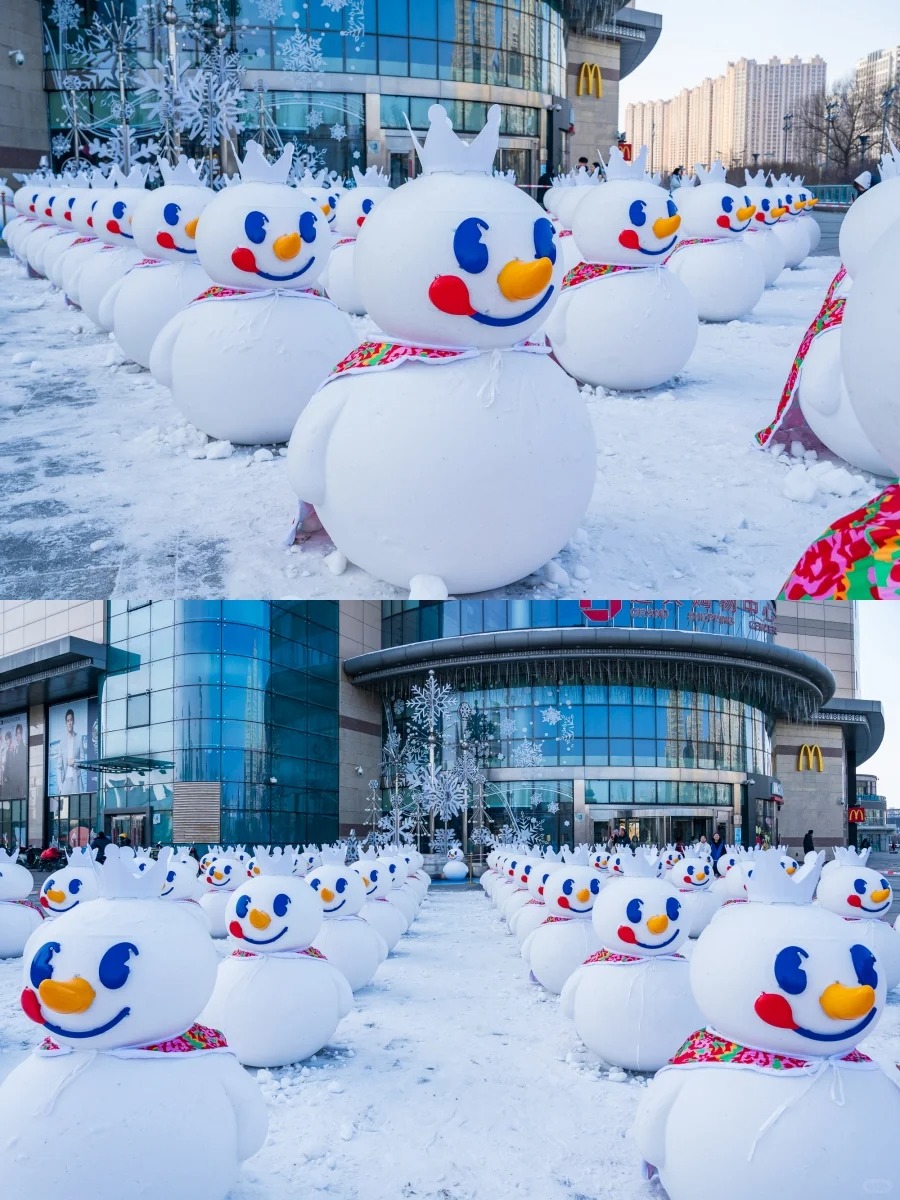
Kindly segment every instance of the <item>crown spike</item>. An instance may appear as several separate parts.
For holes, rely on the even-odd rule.
[[[607,182],[626,180],[644,180],[649,152],[646,145],[641,147],[641,149],[637,156],[630,161],[626,160],[622,151],[618,146],[611,146],[607,163],[605,168]]]
[[[425,175],[440,173],[466,174],[475,173],[490,175],[499,145],[499,135],[501,112],[499,105],[492,105],[488,111],[486,124],[472,142],[468,143],[459,138],[455,132],[446,110],[438,103],[429,108],[429,127],[424,143],[420,143],[405,114],[405,120]]]
[[[200,187],[205,186],[204,177],[204,164],[199,164],[183,155],[179,155],[177,163],[173,166],[166,158],[161,157],[157,162],[165,185],[176,185]]]
[[[708,169],[698,163],[694,165],[694,172],[701,186],[708,183],[726,183],[726,169],[721,160],[715,160]]]
[[[293,160],[294,148],[293,143],[287,143],[278,159],[273,164],[267,161],[262,147],[258,142],[251,140],[247,144],[244,159],[238,161],[241,183],[258,182],[274,184],[286,184],[289,176]]]
[[[812,854],[805,861],[802,868],[790,877],[781,865],[782,854],[776,849],[758,852],[746,875],[746,887],[749,900],[756,903],[805,905],[811,903],[818,881],[824,856],[820,854]]]

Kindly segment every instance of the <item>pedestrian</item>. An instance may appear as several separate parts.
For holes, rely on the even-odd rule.
[[[714,874],[720,877],[719,862],[726,849],[725,842],[717,830],[713,835],[712,842],[710,846],[710,850]]]
[[[549,170],[544,170],[541,174],[538,181],[538,186],[536,192],[536,202],[543,207],[545,195],[548,189],[553,186],[553,181]]]
[[[684,167],[680,165],[671,172],[669,183],[669,190],[671,194],[679,188],[684,185],[683,173]]]
[[[675,844],[675,849],[680,855],[684,856],[685,852],[685,848],[683,842],[679,839]]]
[[[587,173],[589,173],[589,159],[585,156],[579,157],[577,165],[579,170],[583,170]]]
[[[804,854],[811,853],[815,851],[813,836],[813,829],[809,829],[804,837],[802,846]]]
[[[862,841],[860,849],[864,851],[869,850],[871,847],[870,839],[866,838]]]
[[[192,857],[199,865],[200,858],[199,854],[195,845],[191,845],[191,846],[188,852],[190,857]]]
[[[96,861],[102,865],[105,861],[105,855],[106,849],[110,842],[109,838],[103,830],[99,829],[90,843],[90,848],[96,851]]]

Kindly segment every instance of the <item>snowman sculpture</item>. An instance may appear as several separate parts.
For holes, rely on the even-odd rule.
[[[399,855],[399,851],[388,850],[385,854],[378,858],[376,862],[386,874],[390,882],[390,886],[386,896],[387,902],[397,907],[407,921],[407,925],[411,926],[417,916],[419,905],[418,900],[405,887],[405,865]]]
[[[37,258],[37,269],[39,273],[52,282],[52,271],[61,255],[70,247],[79,236],[77,231],[72,224],[72,212],[79,193],[87,187],[87,181],[81,174],[63,176],[51,205],[52,220],[55,226],[55,231],[45,243]]]
[[[505,900],[500,909],[500,916],[506,924],[508,931],[512,933],[512,919],[523,907],[527,906],[531,897],[529,889],[530,877],[540,863],[540,859],[530,856],[519,863],[514,881],[515,889]]]
[[[714,877],[709,857],[693,850],[674,866],[669,876],[670,880],[680,893],[685,913],[684,918],[688,925],[691,937],[697,938],[712,918],[720,903],[720,897],[711,889]]]
[[[200,215],[195,238],[200,265],[214,282],[161,329],[150,354],[150,369],[156,379],[171,389],[175,403],[189,421],[212,437],[242,444],[286,441],[300,413],[335,361],[356,341],[349,319],[312,287],[329,261],[331,239],[324,214],[299,190],[286,185],[294,147],[289,144],[274,164],[268,163],[259,144],[251,140],[240,168],[241,183],[218,192]]]
[[[7,210],[7,221],[3,229],[2,236],[15,260],[20,261],[16,248],[17,242],[24,237],[25,231],[33,226],[36,220],[31,206],[34,202],[32,198],[36,195],[33,177],[26,177],[19,188],[14,194],[12,204],[14,215]]]
[[[778,206],[784,211],[774,228],[774,233],[781,243],[785,259],[785,266],[790,269],[796,268],[803,262],[810,252],[810,240],[800,216],[805,211],[805,205],[801,200],[802,181],[783,174],[777,179],[771,177],[772,185],[778,199]]]
[[[200,900],[204,893],[204,883],[199,875],[197,862],[188,852],[188,847],[179,847],[172,854],[168,861],[167,871],[162,881],[160,894],[162,899],[183,905],[187,911],[199,921],[204,929],[209,932],[210,927],[208,915],[201,905]]]
[[[366,900],[360,911],[359,915],[373,927],[381,936],[390,952],[409,927],[407,920],[399,908],[389,903],[386,898],[391,886],[390,874],[376,860],[373,852],[367,851],[356,863],[350,864],[359,876],[365,890]]]
[[[869,850],[858,851],[853,847],[839,847],[834,850],[834,863],[832,869],[823,873],[817,888],[816,898],[819,905],[847,921],[856,922],[856,939],[866,945],[883,965],[887,989],[891,990],[900,984],[900,936],[887,919],[893,900],[893,893],[890,883],[881,873],[868,867]]]
[[[798,217],[798,222],[806,233],[809,240],[809,253],[813,254],[818,247],[821,240],[821,228],[811,213],[818,200],[813,194],[810,188],[806,186],[801,178],[799,182],[798,201],[803,208]]]
[[[545,890],[552,873],[561,867],[555,854],[552,850],[543,859],[536,862],[528,878],[528,901],[513,914],[509,922],[509,928],[516,938],[521,949],[528,936],[542,924],[547,915],[545,896]]]
[[[101,897],[33,933],[25,949],[22,1008],[46,1035],[39,1047],[0,1084],[0,1136],[7,1151],[3,1172],[4,1193],[14,1198],[49,1193],[102,1200],[120,1200],[124,1196],[185,1197],[194,1195],[223,1200],[236,1184],[240,1163],[261,1148],[267,1133],[267,1112],[256,1082],[242,1070],[220,1033],[196,1023],[216,978],[216,953],[206,933],[179,906],[159,901],[160,877],[166,872],[167,849],[153,868],[136,877],[112,845],[99,872]],[[134,1151],[139,1143],[153,1146],[153,1163]],[[102,1165],[84,1150],[88,1144],[100,1148]]]
[[[576,210],[573,233],[584,259],[565,276],[560,300],[546,327],[557,360],[574,379],[607,388],[637,390],[660,385],[684,367],[695,346],[699,329],[695,302],[682,282],[660,264],[676,245],[681,221],[674,202],[665,190],[644,178],[646,146],[634,162],[626,161],[618,147],[612,147],[607,170],[608,183],[592,190]]]
[[[305,880],[321,904],[323,923],[312,944],[345,976],[353,992],[369,985],[388,953],[387,943],[375,927],[360,915],[367,901],[366,890],[359,874],[344,863],[346,847],[340,846],[322,849],[322,864]]]
[[[213,197],[213,192],[204,185],[198,169],[193,161],[181,156],[175,168],[162,158],[159,165],[165,185],[150,192],[134,215],[132,230],[136,245],[146,256],[107,292],[100,309],[101,322],[110,322],[117,342],[128,359],[148,369],[154,341],[165,324],[211,285],[212,281],[197,259],[196,232],[200,216]]]
[[[665,264],[679,277],[693,297],[701,320],[711,322],[724,322],[739,319],[749,314],[761,298],[765,285],[765,273],[761,256],[753,251],[743,236],[750,228],[756,210],[745,190],[727,184],[724,165],[717,161],[707,171],[699,164],[695,165],[695,176],[699,181],[699,186],[679,188],[678,193],[679,212],[682,218],[682,238]]]
[[[745,240],[762,258],[766,287],[773,286],[784,269],[784,251],[780,240],[773,232],[775,226],[785,211],[778,206],[772,189],[767,186],[765,172],[761,170],[755,173],[745,171],[746,190],[745,195],[756,210],[744,236]]]
[[[306,882],[292,875],[292,855],[276,847],[268,854],[260,846],[255,857],[262,873],[252,879],[245,878],[229,899],[227,919],[231,955],[219,964],[214,991],[201,1018],[221,1028],[242,1063],[260,1067],[283,1066],[312,1056],[330,1041],[340,1020],[352,1009],[352,994],[344,975],[311,945],[322,924],[321,906]]]
[[[465,882],[468,878],[469,872],[460,847],[451,847],[447,854],[447,858],[442,868],[441,873],[444,879],[453,882]]]
[[[86,171],[72,179],[65,210],[62,215],[63,227],[72,235],[70,239],[60,241],[58,245],[49,245],[44,255],[47,277],[54,286],[62,290],[62,273],[65,265],[78,255],[74,254],[75,250],[91,244],[96,251],[100,244],[86,224],[86,218],[96,197],[92,187],[93,171]]]
[[[18,957],[22,955],[26,943],[31,935],[42,924],[43,914],[41,908],[28,899],[34,884],[33,878],[28,870],[17,863],[18,851],[0,848],[0,959]]]
[[[72,222],[79,235],[54,266],[53,281],[63,292],[71,304],[78,305],[78,282],[83,269],[96,255],[109,254],[109,244],[100,238],[94,224],[94,215],[105,192],[113,188],[113,180],[105,175],[99,168],[94,168],[90,175],[90,185],[86,192],[77,196],[72,210]]]
[[[541,925],[526,938],[521,947],[521,955],[530,968],[532,978],[550,992],[559,994],[569,976],[591,955],[602,948],[591,922],[593,905],[601,889],[598,874],[588,865],[586,849],[580,849],[569,855],[568,860],[559,870],[553,872],[544,887],[544,896],[546,915]]]
[[[696,1194],[697,1156],[692,1140],[705,1122],[715,1122],[718,1152],[729,1165],[729,1200],[753,1200],[782,1191],[788,1161],[805,1195],[828,1197],[889,1194],[898,1181],[894,1138],[900,1114],[900,1086],[856,1047],[861,1039],[873,1030],[885,1006],[884,965],[857,936],[858,927],[811,903],[819,868],[800,879],[786,875],[771,852],[758,856],[748,883],[749,903],[725,908],[698,941],[690,965],[691,985],[707,1026],[694,1033],[652,1081],[637,1112],[634,1134],[648,1177],[657,1172],[670,1200],[686,1200]]]
[[[375,576],[425,597],[501,587],[538,569],[567,543],[587,507],[596,474],[595,440],[584,404],[575,385],[547,356],[547,347],[527,338],[546,318],[557,298],[562,273],[553,226],[540,207],[525,194],[490,175],[499,140],[500,108],[492,106],[485,129],[468,145],[456,136],[443,108],[433,104],[424,146],[414,139],[424,174],[394,191],[389,202],[374,209],[360,232],[355,253],[355,274],[369,315],[385,333],[384,340],[365,342],[337,366],[297,422],[288,453],[288,476],[302,501],[314,506],[327,534],[347,558]],[[384,472],[385,453],[404,463],[404,470]]]
[[[338,174],[323,169],[317,175],[307,168],[295,182],[295,188],[306,197],[323,216],[333,241],[337,238],[336,226],[338,209],[344,195],[343,182]]]
[[[583,202],[594,194],[594,189],[600,186],[601,180],[599,175],[590,175],[584,167],[579,167],[568,174],[562,181],[554,201],[554,213],[556,220],[559,251],[562,259],[563,269],[566,274],[578,266],[585,254],[578,244],[574,229],[575,217]]]
[[[108,332],[112,329],[112,312],[105,313],[105,319],[101,321],[100,308],[107,291],[145,256],[136,246],[132,230],[132,221],[138,205],[145,201],[149,194],[145,188],[147,169],[136,165],[126,177],[114,165],[107,180],[112,186],[99,190],[97,203],[91,215],[93,230],[104,243],[106,248],[86,261],[79,272],[77,281],[78,303],[87,317],[100,328]]]
[[[53,919],[70,911],[82,904],[94,901],[99,895],[95,863],[96,853],[87,847],[80,847],[67,854],[67,866],[51,873],[40,888],[39,902],[45,917]]]
[[[690,987],[688,960],[677,952],[688,941],[689,927],[681,897],[664,877],[663,863],[657,856],[639,852],[626,861],[624,882],[602,891],[594,903],[591,923],[602,947],[570,976],[561,994],[561,1011],[574,1021],[576,1031],[586,1046],[608,1063],[633,1071],[656,1071],[664,1065],[702,1021]]]
[[[351,169],[357,187],[343,192],[334,217],[334,232],[336,236],[323,280],[327,296],[342,310],[348,314],[361,315],[366,311],[360,290],[355,277],[355,252],[356,242],[360,231],[376,205],[390,198],[391,194],[389,178],[376,167],[370,167],[363,173],[355,166]]]
[[[44,248],[59,234],[59,226],[54,216],[54,208],[58,214],[62,209],[65,184],[62,177],[52,177],[49,186],[40,193],[36,208],[36,214],[39,219],[37,224],[22,245],[22,254],[32,274],[43,278],[42,259]]]
[[[203,879],[206,889],[202,895],[199,902],[208,919],[211,936],[215,938],[224,938],[228,933],[226,915],[231,893],[238,889],[247,877],[246,870],[238,858],[223,853],[216,856],[211,862]]]

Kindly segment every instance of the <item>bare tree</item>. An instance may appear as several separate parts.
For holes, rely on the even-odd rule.
[[[818,93],[796,107],[794,117],[800,161],[786,168],[804,174],[809,183],[824,182],[846,183],[878,157],[882,121],[881,96],[859,86],[853,76],[834,82],[828,92]]]

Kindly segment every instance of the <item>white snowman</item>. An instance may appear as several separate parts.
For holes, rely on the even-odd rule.
[[[564,272],[567,273],[577,266],[585,256],[585,252],[578,243],[574,228],[575,217],[583,202],[592,195],[601,182],[599,175],[590,175],[584,166],[570,172],[560,183],[558,194],[554,200],[554,213],[557,224],[558,245]]]
[[[750,226],[756,210],[746,192],[726,183],[725,167],[716,161],[707,171],[698,163],[694,170],[699,186],[678,188],[678,209],[682,219],[681,240],[665,264],[679,277],[694,299],[700,319],[709,322],[725,322],[739,319],[749,314],[761,298],[765,285],[765,273],[761,256],[753,251],[743,237]]]
[[[208,915],[199,902],[205,890],[203,881],[198,873],[198,863],[190,854],[187,847],[177,847],[168,860],[167,871],[161,883],[161,898],[167,901],[179,903],[185,906],[185,910],[197,919],[208,933],[210,928]]]
[[[637,1113],[634,1134],[648,1177],[657,1172],[670,1200],[686,1200],[697,1192],[696,1130],[715,1123],[718,1152],[729,1165],[729,1200],[754,1200],[783,1190],[787,1161],[807,1196],[866,1196],[896,1191],[898,1177],[893,1137],[900,1114],[900,1086],[856,1048],[860,1040],[872,1031],[884,1008],[886,991],[882,963],[857,937],[857,927],[810,903],[819,870],[800,878],[787,876],[771,851],[757,858],[748,885],[750,903],[725,908],[698,940],[690,965],[691,986],[707,1026],[693,1034],[650,1084]]]
[[[312,287],[325,268],[332,246],[325,216],[301,191],[286,184],[294,147],[289,144],[275,163],[268,163],[259,144],[250,140],[241,167],[241,184],[220,190],[200,215],[195,238],[200,265],[215,283],[163,326],[151,350],[150,369],[156,379],[171,389],[176,404],[188,420],[210,436],[240,444],[286,441],[301,411],[334,363],[354,345],[355,337],[349,319]]]
[[[798,181],[799,185],[797,200],[803,208],[798,217],[798,222],[806,233],[809,240],[809,254],[814,253],[820,244],[821,238],[821,228],[813,216],[812,211],[818,200],[812,192],[810,188],[806,186],[801,177]]]
[[[202,894],[199,902],[208,919],[211,936],[215,938],[223,938],[228,934],[226,912],[231,895],[247,878],[246,869],[238,858],[221,853],[212,859],[203,878],[206,890]]]
[[[522,578],[547,562],[571,537],[588,504],[596,473],[595,441],[585,405],[576,387],[548,357],[546,346],[526,340],[551,311],[562,276],[553,225],[533,199],[490,174],[499,139],[500,108],[493,105],[482,133],[468,145],[457,137],[443,108],[433,104],[425,145],[415,144],[424,173],[394,191],[389,202],[374,209],[357,238],[355,271],[368,314],[385,333],[383,341],[364,343],[338,365],[299,419],[289,446],[288,475],[299,497],[314,507],[328,535],[346,557],[376,577],[409,589],[419,598],[490,589]],[[389,451],[405,470],[384,472],[384,454]]]
[[[411,926],[416,917],[419,905],[416,900],[404,887],[405,875],[403,864],[398,852],[388,848],[383,854],[376,859],[376,863],[387,876],[390,882],[390,886],[386,896],[387,902],[397,907],[407,921],[407,925]]]
[[[307,167],[295,184],[296,189],[304,195],[325,218],[331,238],[336,239],[337,235],[336,230],[337,212],[344,195],[343,182],[337,174],[324,169],[317,173],[311,172]]]
[[[541,925],[527,936],[521,947],[521,955],[530,968],[532,977],[548,991],[559,994],[569,976],[592,954],[602,948],[591,922],[593,905],[601,890],[599,876],[588,864],[586,851],[582,854],[576,851],[562,867],[552,873],[544,886],[544,896],[546,915]]]
[[[137,877],[111,845],[100,873],[101,897],[34,932],[25,949],[22,1008],[44,1033],[45,1041],[0,1084],[0,1128],[5,1147],[16,1146],[3,1166],[4,1192],[11,1197],[33,1196],[45,1188],[56,1194],[118,1200],[124,1195],[170,1197],[197,1195],[223,1200],[236,1184],[240,1163],[261,1148],[267,1134],[267,1112],[256,1082],[243,1071],[220,1033],[196,1023],[216,978],[216,952],[206,933],[180,906],[159,901],[160,879],[166,869],[167,849],[152,869]],[[144,1138],[154,1147],[153,1163],[134,1151]],[[84,1149],[90,1143],[102,1148],[102,1168]]]
[[[71,210],[72,223],[79,236],[54,264],[52,270],[52,282],[59,287],[71,304],[78,305],[77,283],[82,269],[94,255],[107,252],[108,244],[99,238],[94,228],[94,215],[103,191],[113,187],[112,183],[99,168],[94,168],[90,174],[90,186],[78,194]]]
[[[646,146],[634,162],[626,161],[617,147],[612,147],[607,171],[608,183],[592,190],[576,210],[573,233],[584,260],[565,276],[560,299],[546,326],[556,359],[573,378],[601,387],[635,391],[660,385],[684,367],[695,347],[699,328],[695,302],[682,281],[660,265],[676,244],[681,219],[668,192],[645,179]]]
[[[366,901],[360,910],[360,916],[371,925],[383,938],[390,952],[409,927],[407,920],[399,908],[388,902],[387,895],[391,887],[391,878],[384,866],[379,865],[373,853],[367,851],[352,867],[361,878],[366,894]]]
[[[784,251],[780,240],[772,231],[785,210],[777,206],[773,190],[766,185],[766,172],[761,170],[755,173],[745,171],[745,195],[756,210],[744,237],[748,243],[762,258],[766,287],[773,286],[785,268]]]
[[[528,890],[529,895],[528,902],[514,913],[510,920],[509,925],[521,948],[528,936],[542,924],[547,915],[545,892],[548,881],[555,870],[560,869],[561,865],[554,854],[552,858],[548,855],[542,860],[537,862],[529,875]]]
[[[39,220],[21,247],[21,253],[33,275],[44,277],[41,267],[43,252],[49,242],[55,238],[59,232],[59,227],[54,217],[54,207],[59,205],[61,209],[65,184],[60,177],[54,177],[39,194],[35,212]]]
[[[8,212],[7,221],[3,229],[2,235],[15,261],[20,261],[16,248],[17,242],[23,238],[25,233],[36,221],[32,206],[36,200],[36,189],[32,177],[26,177],[14,194],[12,204],[14,215]]]
[[[431,878],[424,869],[424,856],[419,852],[411,847],[405,849],[402,856],[408,867],[407,881],[413,885],[417,885],[420,901],[424,899],[431,884]]]
[[[852,847],[834,849],[835,868],[823,873],[818,885],[816,896],[818,904],[846,920],[857,923],[856,939],[869,947],[883,966],[887,989],[891,990],[900,984],[900,936],[887,919],[893,900],[893,892],[890,884],[883,874],[866,866],[869,856],[869,850],[858,851]]]
[[[104,243],[106,248],[88,258],[82,265],[77,278],[78,303],[86,316],[96,325],[107,332],[111,330],[112,312],[105,313],[105,321],[101,320],[100,309],[106,292],[145,256],[136,246],[131,229],[135,211],[148,195],[144,185],[148,169],[136,165],[125,177],[115,165],[106,180],[112,186],[99,189],[96,204],[91,215],[93,230]]]
[[[86,191],[88,180],[81,173],[64,177],[51,204],[52,218],[56,228],[54,235],[45,243],[43,250],[39,257],[38,269],[43,276],[53,283],[53,271],[60,257],[77,239],[79,234],[72,223],[72,215],[79,193]]]
[[[267,854],[260,846],[255,857],[262,874],[251,879],[245,878],[229,899],[227,921],[231,955],[219,964],[214,991],[201,1017],[222,1030],[242,1063],[263,1067],[281,1066],[310,1057],[329,1043],[340,1020],[352,1009],[352,994],[345,976],[311,945],[322,925],[321,906],[306,882],[292,875],[292,854],[276,847]]]
[[[685,919],[689,925],[691,937],[697,938],[711,919],[719,906],[721,899],[712,889],[714,877],[709,857],[693,850],[674,866],[669,875],[669,879],[681,895],[685,912]]]
[[[67,854],[67,866],[51,873],[40,887],[39,903],[46,918],[55,918],[75,908],[81,904],[94,901],[99,894],[95,864],[96,853],[86,847],[80,847]]]
[[[447,858],[442,868],[441,873],[444,879],[453,882],[462,882],[468,879],[469,871],[460,847],[451,847],[447,853]]]
[[[321,904],[323,923],[312,944],[343,974],[354,992],[370,984],[377,970],[388,954],[388,945],[377,929],[360,915],[367,901],[367,891],[359,874],[344,864],[345,847],[323,848],[321,865],[307,877],[306,882]]]
[[[804,224],[799,217],[806,207],[800,198],[803,183],[783,173],[778,179],[772,178],[772,186],[778,200],[778,206],[784,210],[782,215],[774,228],[774,232],[780,241],[784,252],[786,268],[793,269],[801,265],[810,252],[810,240]]]
[[[364,302],[355,277],[355,248],[359,232],[377,204],[389,199],[391,195],[389,178],[377,167],[369,167],[363,173],[355,165],[351,170],[357,187],[343,192],[335,214],[333,227],[336,236],[323,280],[327,296],[342,310],[348,314],[361,315],[365,313]]]
[[[519,862],[516,874],[514,878],[515,890],[506,897],[500,908],[500,914],[510,932],[512,932],[512,919],[521,909],[527,905],[531,897],[529,886],[530,878],[540,864],[540,859],[530,855]]]
[[[0,959],[20,957],[31,934],[42,924],[43,913],[40,907],[28,899],[34,884],[31,873],[17,862],[18,852],[14,850],[10,851],[0,848]]]
[[[213,191],[204,185],[199,171],[193,161],[181,156],[174,168],[163,158],[159,164],[165,185],[150,192],[137,209],[131,226],[136,245],[146,256],[108,291],[100,307],[101,322],[110,320],[116,340],[128,359],[148,369],[154,341],[165,324],[213,283],[197,259],[196,232],[200,215],[213,197]]]
[[[688,960],[677,952],[688,941],[689,927],[681,896],[665,878],[660,858],[639,852],[626,865],[623,883],[603,890],[594,902],[592,924],[602,948],[570,976],[560,996],[563,1014],[572,1019],[580,1039],[606,1062],[633,1071],[655,1071],[661,1068],[702,1021],[690,987]]]

